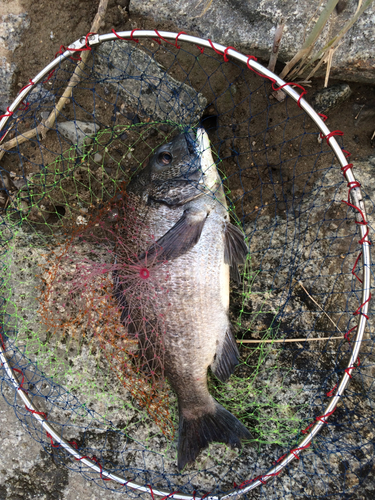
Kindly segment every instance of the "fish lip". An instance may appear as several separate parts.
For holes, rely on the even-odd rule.
[[[207,135],[206,130],[201,127],[200,126],[197,130],[196,137],[196,148],[199,155],[202,156],[204,152],[205,148],[205,143],[204,145],[205,139],[205,134]]]
[[[193,137],[192,137],[191,133],[186,133],[188,134],[184,134],[187,146],[188,151],[190,155],[197,155],[196,139]]]

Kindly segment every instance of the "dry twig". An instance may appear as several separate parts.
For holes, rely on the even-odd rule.
[[[325,341],[336,340],[346,338],[342,334],[341,336],[331,337],[308,338],[290,339],[278,339],[274,340],[270,339],[264,340],[266,339],[254,340],[237,340],[237,343],[273,343],[296,342],[303,342],[308,341],[306,342],[317,341]],[[330,317],[322,308],[308,292],[301,282],[301,281],[296,282],[304,291],[308,296],[317,306],[325,315],[328,319],[335,327],[339,332],[343,334],[338,327]],[[375,131],[374,134],[375,137]]]
[[[277,60],[281,42],[282,35],[283,33],[284,25],[283,20],[277,27],[275,31],[273,47],[270,58],[268,66],[268,69],[273,72],[274,72]]]
[[[265,339],[255,340],[237,340],[237,343],[277,343],[294,342],[298,342],[323,341],[327,341],[339,339],[343,339],[345,337],[343,336],[336,336],[338,337],[316,338],[310,338],[288,339],[278,339],[274,340],[270,339],[264,340]]]
[[[300,59],[299,59],[293,64],[291,64],[294,59],[288,63],[289,67],[285,67],[283,71],[284,76],[290,72],[289,78],[291,78],[303,74],[308,69],[316,63],[316,61],[320,59],[319,63],[315,67],[310,73],[306,79],[310,79],[311,77],[323,63],[327,61],[328,50],[332,49],[337,50],[343,37],[367,8],[372,4],[374,0],[366,0],[363,5],[363,0],[358,0],[357,9],[353,15],[339,32],[330,40],[307,62],[307,57],[301,61],[297,69],[293,69]],[[316,39],[311,46],[309,56],[316,41]],[[301,49],[295,57],[296,58],[303,49]],[[326,21],[328,20],[328,16]]]

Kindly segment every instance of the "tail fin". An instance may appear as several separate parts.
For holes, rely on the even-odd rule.
[[[207,413],[194,419],[187,419],[180,411],[178,454],[178,469],[182,470],[186,464],[194,462],[200,451],[206,448],[210,442],[216,442],[225,443],[232,447],[240,447],[241,439],[251,439],[251,435],[244,425],[233,415],[216,402],[215,413]]]

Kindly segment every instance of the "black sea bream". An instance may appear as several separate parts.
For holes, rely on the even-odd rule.
[[[231,224],[220,178],[213,160],[207,132],[199,128],[195,137],[191,131],[177,136],[170,142],[158,148],[145,168],[132,179],[127,188],[130,203],[147,229],[147,234],[139,234],[140,257],[146,264],[156,256],[165,263],[154,270],[153,282],[157,284],[158,272],[162,281],[167,267],[168,275],[168,294],[163,288],[147,306],[155,316],[163,315],[164,329],[162,342],[164,371],[178,398],[179,418],[178,469],[182,469],[186,464],[194,461],[201,450],[207,447],[210,442],[222,442],[232,446],[240,446],[240,439],[250,439],[250,433],[239,420],[217,403],[207,389],[207,371],[209,367],[215,376],[223,382],[229,378],[238,362],[239,354],[228,317],[229,305],[229,286],[230,274],[235,278],[239,278],[237,265],[244,262],[248,251],[241,231]],[[120,271],[116,277],[115,295],[124,309],[127,303],[126,290],[121,288]],[[162,348],[157,345],[161,339],[148,339],[148,349],[153,342],[155,351]],[[156,242],[150,244],[150,233]]]

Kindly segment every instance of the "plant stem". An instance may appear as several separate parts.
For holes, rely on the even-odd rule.
[[[339,42],[347,32],[354,24],[360,16],[371,4],[375,0],[367,0],[362,6],[362,0],[359,0],[358,7],[354,15],[340,31],[336,36],[326,43],[324,47],[317,52],[305,67],[301,68],[297,74],[301,74],[314,64],[317,60],[323,57],[324,58],[325,54],[330,48],[334,48]],[[312,71],[309,76],[312,75]]]
[[[268,66],[268,69],[273,72],[274,72],[278,56],[280,45],[284,27],[284,23],[282,21],[277,27],[275,31],[273,47],[270,58]]]
[[[323,10],[313,29],[305,41],[302,47],[289,63],[287,63],[280,75],[281,78],[284,78],[298,62],[302,59],[306,60],[313,48],[319,36],[323,30],[326,23],[329,17],[335,8],[339,0],[328,0],[327,4]]]

